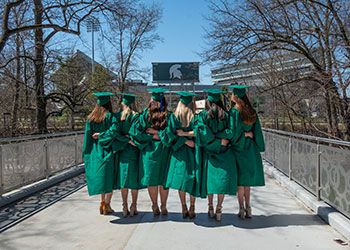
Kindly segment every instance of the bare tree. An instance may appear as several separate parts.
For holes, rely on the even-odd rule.
[[[116,70],[118,73],[120,87],[120,91],[127,90],[126,80],[130,75],[137,76],[143,73],[139,68],[137,64],[138,59],[140,59],[140,54],[146,50],[153,48],[155,43],[161,40],[161,39],[157,33],[157,27],[160,21],[162,13],[160,7],[157,5],[152,5],[148,6],[144,4],[139,4],[129,10],[128,15],[122,18],[117,14],[111,13],[109,17],[109,24],[110,31],[108,35],[106,33],[105,37],[113,46],[116,51],[116,56],[117,66]]]
[[[350,111],[348,103],[347,90],[349,86],[348,76],[349,54],[344,55],[344,51],[348,51],[348,40],[349,28],[346,24],[347,16],[349,12],[349,1],[341,0],[294,0],[290,1],[274,0],[246,0],[238,6],[234,1],[220,0],[221,1],[211,1],[210,7],[213,13],[208,18],[211,24],[207,32],[208,49],[202,55],[209,61],[223,60],[238,63],[244,61],[250,61],[267,51],[280,51],[298,54],[307,60],[314,66],[315,74],[311,77],[300,77],[300,81],[309,80],[318,84],[324,95],[327,116],[328,132],[331,136],[341,137],[339,116],[345,126],[345,135],[350,137]]]

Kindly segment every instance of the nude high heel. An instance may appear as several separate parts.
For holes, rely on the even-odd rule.
[[[130,207],[130,215],[131,217],[138,214],[137,208],[137,204],[136,203],[132,203]]]
[[[159,204],[153,204],[152,207],[153,215],[155,216],[159,216],[160,215],[160,211],[158,205]]]
[[[126,218],[130,213],[128,209],[128,207],[127,203],[123,203],[122,205],[123,207],[122,212],[123,210],[123,217]]]
[[[246,218],[252,218],[252,211],[251,207],[247,207],[245,211],[246,213],[245,214]]]
[[[216,208],[215,217],[216,221],[220,221],[219,222],[221,221],[222,213],[222,206],[217,206]]]
[[[195,218],[196,214],[195,213],[195,206],[193,205],[191,205],[188,213],[190,219],[191,219]]]
[[[184,218],[188,217],[189,213],[188,209],[186,204],[182,204],[182,214],[183,218]]]
[[[161,214],[165,216],[168,215],[168,211],[166,207],[166,205],[161,205]]]
[[[215,217],[214,208],[212,204],[208,204],[208,215],[210,218],[214,218]]]
[[[239,211],[238,216],[240,219],[245,219],[245,211],[244,207],[241,207]]]

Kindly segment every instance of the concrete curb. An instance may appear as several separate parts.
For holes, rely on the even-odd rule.
[[[290,179],[270,164],[264,161],[264,169],[265,173],[276,180],[280,185],[284,187],[306,206],[310,209],[329,225],[341,234],[350,241],[350,220],[335,209],[326,203],[322,201],[318,201],[316,197],[311,194],[298,184]]]
[[[63,181],[74,177],[84,172],[84,164],[79,164],[81,165],[74,166],[70,168],[47,179],[41,180],[32,184],[22,187],[21,188],[2,195],[1,197],[0,195],[0,207],[2,207],[14,202],[22,199],[42,190],[46,189],[54,185]]]

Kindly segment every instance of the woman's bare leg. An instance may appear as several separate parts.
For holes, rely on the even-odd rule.
[[[159,186],[159,189],[161,201],[161,211],[162,215],[166,215],[168,214],[167,207],[167,202],[169,191],[168,189],[164,189],[163,186]]]
[[[208,213],[209,217],[213,218],[215,216],[213,204],[213,194],[209,194],[208,197]]]

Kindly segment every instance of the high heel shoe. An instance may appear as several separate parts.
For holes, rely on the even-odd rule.
[[[153,204],[152,207],[153,215],[155,216],[159,216],[160,215],[160,211],[158,205],[159,204]]]
[[[164,216],[168,215],[168,211],[166,207],[166,205],[161,205],[161,214]]]
[[[246,218],[252,218],[252,211],[251,207],[247,207],[245,210],[245,214]]]
[[[183,218],[185,218],[189,216],[189,212],[186,204],[182,204],[182,212]]]
[[[100,205],[99,209],[100,213],[100,215],[104,214],[105,207],[105,203],[103,202],[101,202]]]
[[[196,214],[195,213],[195,206],[193,205],[191,205],[189,210],[188,213],[190,219],[191,219],[195,218]]]
[[[214,209],[213,205],[208,204],[208,216],[211,218],[215,217],[214,210]]]
[[[104,215],[108,215],[114,213],[114,210],[111,208],[110,203],[105,203],[104,209],[103,212]]]
[[[220,221],[219,222],[221,221],[222,213],[222,206],[217,206],[216,208],[215,217],[216,221]]]
[[[130,215],[131,217],[138,214],[137,208],[137,204],[132,203],[130,207]]]
[[[240,219],[245,219],[245,211],[244,207],[241,207],[239,211],[238,216]]]
[[[128,209],[128,207],[127,203],[123,203],[122,205],[123,207],[122,212],[123,210],[123,217],[126,218],[130,213]]]

